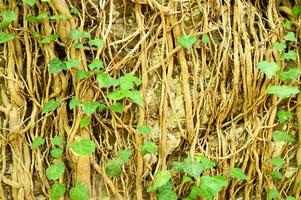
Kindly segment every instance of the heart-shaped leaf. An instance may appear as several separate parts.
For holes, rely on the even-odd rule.
[[[262,61],[258,63],[257,66],[266,76],[270,79],[275,75],[280,68],[278,64],[272,61],[273,62],[264,61]]]
[[[267,89],[267,93],[270,94],[274,94],[280,98],[283,99],[291,97],[299,93],[300,92],[298,88],[292,86],[284,85],[282,86],[272,86]]]
[[[187,48],[185,49],[191,48],[193,44],[197,41],[197,37],[193,35],[190,35],[186,36],[183,35],[177,38],[179,39],[177,40],[179,44],[182,48]]]

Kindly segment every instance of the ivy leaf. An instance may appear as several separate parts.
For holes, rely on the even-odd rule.
[[[111,160],[106,164],[105,171],[106,169],[106,174],[110,177],[116,177],[121,176],[119,175],[123,172],[122,171],[120,164],[114,161],[115,160]]]
[[[70,9],[70,13],[73,14],[78,14],[79,12],[79,10],[75,7],[71,7]]]
[[[270,79],[275,75],[280,68],[278,64],[272,61],[273,62],[264,61],[262,61],[258,63],[257,66],[266,76]]]
[[[74,48],[78,49],[82,49],[84,46],[82,42],[79,42],[75,44],[74,47]]]
[[[85,127],[91,123],[91,119],[84,118],[80,120],[80,128],[84,128]]]
[[[64,183],[58,183],[53,185],[52,185],[51,189],[50,198],[52,200],[56,200],[61,196],[63,196],[66,190],[65,185]]]
[[[276,189],[270,189],[267,195],[267,199],[269,200],[276,199],[281,199],[281,195],[279,191]]]
[[[177,197],[177,195],[174,191],[170,190],[162,190],[164,191],[160,191],[157,195],[157,199],[160,200],[175,200],[179,199]]]
[[[298,200],[296,198],[292,196],[289,196],[285,199],[288,200]]]
[[[34,6],[35,2],[35,0],[22,0],[24,3],[32,7]]]
[[[129,92],[131,91],[125,90],[116,90],[112,92],[107,95],[107,96],[109,99],[117,101],[122,99],[126,97],[129,97],[131,93]]]
[[[179,37],[177,41],[178,41],[179,45],[183,48],[187,48],[185,49],[191,48],[193,44],[197,41],[197,37],[193,35],[191,35],[185,36],[183,35]]]
[[[57,148],[52,149],[50,152],[51,155],[56,159],[57,159],[62,155],[63,151],[63,149],[57,147]]]
[[[201,196],[202,195],[202,191],[199,187],[194,184],[191,186],[191,189],[188,197],[187,200],[194,200]]]
[[[98,111],[100,112],[106,109],[106,105],[102,103],[100,103],[98,107]]]
[[[121,89],[124,90],[129,90],[133,88],[135,83],[136,86],[139,86],[142,82],[142,80],[137,77],[132,75],[133,74],[126,74],[126,75],[119,78],[120,86]]]
[[[38,21],[40,21],[45,20],[49,18],[48,13],[49,12],[42,12],[36,17]]]
[[[53,137],[51,141],[52,141],[53,144],[58,146],[62,144],[63,140],[63,137],[59,135],[58,135],[54,137]]]
[[[272,44],[275,49],[279,51],[283,51],[286,47],[286,44],[277,42],[275,42]]]
[[[60,101],[52,99],[51,100],[47,102],[44,106],[42,110],[42,114],[43,114],[54,111],[56,109],[60,106],[61,102],[60,104]]]
[[[70,144],[69,143],[69,147],[74,153],[79,155],[80,156],[88,156],[92,154],[95,150],[96,146],[95,143],[90,140],[83,139],[83,140],[76,141]]]
[[[244,173],[241,168],[235,168],[231,169],[231,170],[229,174],[232,178],[236,178],[242,180],[247,180],[248,178]]]
[[[192,162],[192,159],[188,157],[182,162],[176,162],[178,161],[173,162],[173,169],[175,169],[177,171],[182,171],[194,178],[196,179],[199,178],[204,169],[204,166],[200,163],[196,162]]]
[[[281,57],[280,55],[280,60],[294,60],[294,62],[297,58],[297,54],[294,50],[290,50],[292,51],[288,51],[287,53],[282,53]]]
[[[46,169],[46,175],[48,179],[49,180],[56,180],[60,178],[62,175],[63,177],[65,166],[63,162],[59,162],[55,164],[50,166]]]
[[[192,181],[191,180],[193,179],[189,176],[184,175],[182,179],[181,185],[182,184]]]
[[[45,139],[41,137],[40,138],[39,136],[35,138],[32,143],[31,146],[32,150],[34,148],[36,148],[44,144],[45,143]]]
[[[90,33],[83,31],[85,32],[81,32],[76,29],[72,29],[71,32],[71,39],[75,41],[76,41],[83,38],[88,38],[90,37]]]
[[[290,143],[294,142],[295,140],[296,139],[292,136],[283,131],[275,131],[272,136],[272,137],[275,142],[279,142],[286,141]]]
[[[209,43],[210,43],[210,38],[208,34],[203,34],[202,38],[202,42],[206,44]]]
[[[150,135],[152,133],[152,129],[148,126],[144,124],[142,126],[141,124],[138,128],[138,132],[143,135]]]
[[[202,176],[200,179],[200,184],[201,196],[207,199],[211,199],[217,195],[222,189],[222,188],[227,186],[228,184],[226,177],[222,176],[212,176],[214,177],[206,176]]]
[[[280,79],[281,81],[286,80],[296,80],[298,77],[301,71],[299,68],[292,68],[287,71],[281,72],[280,75]]]
[[[151,192],[164,185],[170,180],[171,176],[171,175],[170,171],[166,170],[160,170],[162,171],[158,171],[155,175],[154,178],[154,182],[153,186],[150,187],[146,190],[149,192]]]
[[[81,102],[77,97],[76,99],[75,97],[71,99],[69,103],[69,108],[72,110],[73,109],[81,103]]]
[[[58,34],[54,34],[52,35],[51,35],[41,40],[41,43],[44,44],[49,43],[57,39],[58,37],[59,39],[59,35]]]
[[[288,32],[285,36],[284,34],[284,39],[287,41],[297,41],[296,36],[295,38],[295,33],[293,32]]]
[[[13,11],[4,11],[2,15],[2,22],[0,27],[1,29],[5,29],[9,27],[9,26],[13,21],[17,20],[17,14]]]
[[[65,64],[66,64],[66,68],[69,69],[74,68],[72,67],[77,67],[81,65],[80,61],[76,59],[71,59],[67,60]]]
[[[66,66],[66,64],[57,58],[53,58],[55,59],[50,60],[48,64],[49,66],[48,68],[50,73],[56,74],[62,71],[67,69]]]
[[[14,39],[14,35],[10,33],[0,32],[0,44],[3,43],[7,42]]]
[[[293,17],[298,17],[301,12],[301,7],[299,6],[295,6],[293,7],[292,8],[292,14],[295,16]]]
[[[130,93],[128,97],[135,103],[138,105],[142,105],[143,104],[143,100],[141,94],[141,92],[136,90],[137,91],[130,91]]]
[[[283,27],[286,29],[291,29],[291,22],[290,21],[286,19],[284,23],[283,22]]]
[[[112,86],[117,86],[119,83],[119,81],[111,77],[106,74],[105,74],[102,72],[98,72],[96,73],[98,84],[99,82],[100,87],[103,87],[108,88]]]
[[[87,115],[90,115],[94,113],[98,107],[99,106],[99,102],[94,102],[84,101],[82,105],[83,105],[83,113]]]
[[[124,108],[124,105],[121,103],[117,102],[111,106],[111,110],[114,112],[118,113],[122,113]]]
[[[283,110],[278,110],[276,115],[277,115],[278,120],[280,123],[284,123],[285,122],[293,119],[293,115],[290,113]]]
[[[272,179],[277,181],[281,180],[283,176],[282,175],[280,172],[276,171],[273,172],[269,175],[273,178]]]
[[[87,186],[82,181],[78,181],[74,184],[76,185],[70,189],[69,193],[71,200],[89,200],[90,196],[89,194],[89,190]]]
[[[273,165],[278,168],[281,168],[283,166],[284,162],[283,158],[281,156],[277,156],[273,158],[272,159],[271,161],[272,165]]]
[[[150,153],[156,155],[158,150],[158,148],[155,143],[151,142],[152,141],[147,141],[142,145],[141,150],[142,154],[144,155],[148,153]]]
[[[267,93],[270,94],[274,94],[278,97],[282,99],[288,98],[293,96],[299,93],[300,92],[298,88],[292,86],[284,85],[282,86],[271,86],[267,89]]]
[[[87,78],[89,76],[89,72],[87,72],[83,70],[80,70],[76,71],[76,77],[79,81],[80,80]]]
[[[104,67],[104,65],[102,61],[98,59],[96,59],[92,61],[91,64],[88,65],[89,69],[93,70],[96,69],[103,69]]]
[[[216,166],[216,163],[210,160],[206,157],[202,156],[196,156],[196,162],[198,162],[202,164],[204,168],[204,170],[209,169],[210,169]]]
[[[87,43],[91,46],[95,46],[99,48],[102,48],[104,45],[104,41],[101,39],[93,39],[95,40],[91,40]]]
[[[128,162],[130,157],[131,157],[133,153],[132,150],[120,150],[117,152],[118,156],[117,163],[122,164],[124,164]]]

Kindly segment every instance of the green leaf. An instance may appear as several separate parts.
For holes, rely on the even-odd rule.
[[[295,33],[293,32],[288,32],[285,36],[284,34],[284,39],[287,41],[297,41],[296,36],[295,38]]]
[[[106,109],[106,105],[102,103],[100,103],[98,107],[98,111],[100,112]]]
[[[45,143],[45,139],[41,137],[40,138],[39,136],[35,138],[32,143],[31,146],[32,150],[34,148],[36,148],[44,144]]]
[[[272,44],[275,49],[279,51],[283,51],[286,47],[286,44],[277,42],[275,42]]]
[[[50,152],[51,155],[56,159],[57,159],[62,155],[63,151],[63,149],[57,147],[57,148],[52,149]]]
[[[90,115],[94,113],[98,107],[99,106],[99,102],[94,102],[84,101],[82,105],[83,105],[83,113],[87,115]]]
[[[206,44],[209,43],[210,43],[210,38],[208,34],[203,34],[202,38],[202,42]]]
[[[293,115],[290,113],[283,110],[277,110],[277,116],[278,120],[280,123],[284,123],[285,122],[293,119]]]
[[[291,143],[295,141],[295,138],[292,136],[283,131],[275,131],[272,136],[274,141],[277,142],[287,141],[287,142]]]
[[[281,195],[279,191],[276,189],[270,189],[267,195],[267,199],[270,200],[275,199],[273,200],[277,199],[281,199]]]
[[[292,50],[290,51],[289,51],[286,53],[282,53],[281,57],[280,55],[280,60],[294,60],[294,62],[297,58],[297,54],[296,51]]]
[[[78,43],[74,45],[74,48],[78,49],[82,49],[84,46],[82,42],[78,42]]]
[[[88,65],[89,69],[93,70],[96,69],[103,69],[104,67],[104,65],[102,61],[98,59],[96,59],[92,61],[91,64]]]
[[[283,27],[286,29],[291,29],[291,22],[290,21],[286,19],[283,24]]]
[[[80,80],[87,78],[89,76],[89,72],[87,72],[83,70],[80,70],[76,71],[76,77],[79,81]]]
[[[54,16],[50,16],[49,19],[52,20],[60,20],[58,19],[68,20],[72,18],[72,17],[65,15],[58,15],[56,16],[55,14]]]
[[[202,176],[200,179],[200,184],[201,196],[208,200],[209,199],[211,199],[217,195],[222,189],[222,188],[227,186],[228,184],[226,177],[222,176],[212,176],[214,177],[206,176]]]
[[[150,187],[146,190],[149,192],[151,192],[164,185],[170,180],[171,176],[171,175],[170,171],[166,170],[160,170],[162,171],[158,171],[155,175],[154,178],[154,182],[153,186]]]
[[[74,184],[76,185],[70,189],[69,193],[71,200],[89,200],[90,196],[89,194],[89,190],[87,186],[82,181],[78,181]]]
[[[54,111],[56,109],[60,106],[61,102],[60,104],[60,101],[52,99],[50,100],[43,106],[42,113],[43,114]]]
[[[80,128],[84,128],[85,127],[91,123],[91,119],[84,118],[80,120]]]
[[[278,64],[272,61],[273,62],[264,61],[262,61],[258,63],[257,66],[266,76],[270,79],[275,75],[280,68]]]
[[[117,159],[117,163],[122,164],[124,164],[128,162],[130,157],[131,157],[133,153],[132,150],[119,150],[117,153],[118,157]]]
[[[107,95],[107,96],[109,99],[117,101],[122,99],[126,97],[129,97],[131,93],[129,92],[131,91],[125,90],[116,90],[112,92]]]
[[[143,145],[142,144],[141,151],[144,156],[146,153],[150,153],[156,155],[158,150],[158,148],[155,143],[154,143],[150,141],[146,141]]]
[[[79,10],[75,7],[71,7],[70,9],[70,13],[73,14],[78,14],[79,12]]]
[[[158,193],[157,195],[157,199],[160,200],[175,200],[179,199],[177,197],[177,195],[174,191],[170,190],[165,190],[163,191]]]
[[[207,157],[201,156],[196,156],[196,162],[198,162],[202,164],[204,168],[204,170],[209,169],[210,169],[216,166],[216,163],[212,161],[210,161]]]
[[[235,168],[231,169],[231,170],[229,174],[232,178],[236,178],[242,180],[247,180],[248,178],[244,173],[241,168]]]
[[[293,17],[298,17],[301,12],[301,7],[299,6],[293,6],[292,9],[292,14],[295,16]]]
[[[280,172],[276,171],[272,172],[270,175],[272,178],[274,180],[278,181],[282,179],[282,174]]]
[[[193,35],[190,35],[186,36],[183,35],[177,38],[179,39],[177,40],[179,44],[182,48],[187,48],[185,49],[191,48],[193,44],[197,41],[197,37]]]
[[[143,101],[142,96],[140,91],[134,90],[136,91],[130,91],[130,93],[128,97],[135,103],[138,105],[142,105],[143,103]]]
[[[286,80],[296,80],[298,77],[301,71],[299,68],[292,68],[287,71],[281,72],[280,75],[280,79],[281,81]]]
[[[122,171],[120,164],[114,161],[115,160],[110,160],[106,165],[105,169],[106,171],[107,176],[112,177],[116,177],[121,176],[119,175],[123,172]]]
[[[175,169],[177,171],[182,171],[194,178],[196,179],[199,178],[204,169],[204,167],[201,163],[197,162],[192,162],[192,159],[189,157],[182,162],[173,162],[173,169]]]
[[[181,185],[182,184],[192,181],[190,180],[192,180],[190,176],[188,176],[184,175],[182,179]]]
[[[13,21],[17,20],[17,14],[13,11],[4,11],[2,15],[2,21],[0,29],[1,27],[1,29],[5,29],[9,27],[9,26]]]
[[[292,196],[289,196],[285,199],[288,200],[298,200],[296,198]]]
[[[140,134],[145,135],[149,135],[153,132],[152,131],[151,127],[148,126],[144,124],[141,125],[137,128],[139,129],[137,129]]]
[[[281,156],[277,156],[273,158],[272,159],[271,161],[272,165],[273,165],[278,168],[281,168],[283,166],[284,162],[283,158]]]
[[[75,97],[71,99],[69,103],[69,108],[72,110],[73,109],[81,103],[81,101],[77,98]]]
[[[59,35],[58,34],[54,34],[52,35],[51,35],[41,40],[41,43],[44,44],[49,43],[53,41],[58,38],[59,38]]]
[[[271,86],[267,89],[267,93],[270,94],[274,94],[278,97],[282,99],[288,98],[293,96],[299,93],[300,92],[298,88],[291,86],[284,85],[282,86]]]
[[[136,86],[138,86],[142,83],[141,79],[137,78],[139,77],[134,76],[131,74],[126,74],[125,76],[121,76],[119,79],[120,84],[120,88],[123,90],[128,90],[133,89],[135,83]]]
[[[62,144],[63,140],[63,137],[59,135],[58,135],[54,137],[53,137],[51,141],[52,141],[53,144],[58,146]]]
[[[0,32],[0,44],[3,43],[7,42],[14,39],[14,35],[10,33]]]
[[[90,37],[90,33],[86,32],[81,32],[76,29],[72,29],[71,32],[71,39],[75,41],[76,41],[83,38],[88,38]]]
[[[100,87],[104,87],[107,88],[113,86],[117,86],[119,83],[119,81],[111,77],[106,74],[105,74],[102,72],[98,72],[96,73],[98,84],[99,82]]]
[[[80,156],[88,156],[92,154],[95,150],[96,146],[94,142],[90,140],[83,139],[83,140],[76,141],[70,144],[69,143],[69,147],[74,153],[79,155]]]
[[[35,0],[22,0],[24,3],[32,7],[34,6],[35,2]]]
[[[64,183],[58,183],[53,185],[52,185],[51,189],[50,198],[52,200],[56,200],[61,196],[63,196],[66,190],[65,185]]]
[[[191,186],[191,189],[187,200],[195,200],[202,195],[202,191],[199,187],[194,184]]]
[[[35,23],[39,22],[39,21],[36,16],[34,16],[30,15],[32,16],[28,16],[27,15],[26,20],[31,23]]]
[[[71,59],[67,60],[65,64],[66,64],[66,68],[69,69],[74,68],[72,67],[77,67],[81,65],[80,61],[76,59]]]
[[[121,103],[117,102],[111,106],[111,110],[114,112],[118,113],[122,113],[124,108],[124,105]]]
[[[49,18],[48,13],[49,12],[42,12],[37,16],[37,20],[40,21],[45,20]]]
[[[49,66],[48,65],[49,72],[55,74],[67,69],[65,63],[58,59],[59,58],[55,58],[51,60],[50,60],[48,64]]]
[[[55,164],[50,166],[46,169],[46,175],[49,181],[50,180],[56,180],[63,176],[65,168],[65,166],[63,162],[59,162]]]
[[[104,45],[104,41],[101,39],[93,39],[95,40],[91,40],[87,43],[91,46],[95,46],[99,48],[102,48]]]

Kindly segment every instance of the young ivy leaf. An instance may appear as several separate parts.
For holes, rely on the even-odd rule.
[[[248,178],[244,173],[241,168],[235,168],[231,169],[231,170],[229,174],[232,178],[236,178],[242,180],[247,180]]]
[[[266,76],[270,79],[275,75],[280,68],[278,64],[272,61],[273,62],[264,61],[262,61],[258,63],[257,66]]]
[[[79,12],[79,10],[75,7],[71,7],[70,9],[70,13],[73,14],[78,14]]]
[[[98,59],[96,59],[92,61],[91,64],[88,65],[89,69],[93,70],[96,69],[103,69],[104,67],[104,65],[102,61]]]
[[[50,180],[56,180],[60,178],[64,174],[65,166],[63,162],[59,162],[55,164],[50,166],[46,169],[46,175],[49,181]]]
[[[297,57],[297,55],[296,51],[292,50],[285,53],[282,53],[281,57],[280,55],[280,60],[292,60],[296,61]]]
[[[71,69],[71,68],[80,66],[81,64],[79,60],[75,59],[70,59],[65,62],[66,66],[67,69]]]
[[[155,143],[154,143],[150,141],[146,141],[146,143],[145,141],[141,148],[141,151],[143,155],[147,154],[148,153],[152,153],[150,154],[156,155],[158,150],[158,148]]]
[[[281,168],[283,166],[284,162],[283,158],[281,156],[277,156],[273,158],[272,158],[271,162],[273,166],[278,167],[276,168]]]
[[[87,72],[83,70],[80,70],[76,71],[76,77],[79,81],[80,80],[87,78],[89,76],[89,72]]]
[[[177,40],[179,44],[182,48],[187,48],[185,49],[191,48],[193,44],[197,41],[197,37],[195,35],[191,35],[185,36],[183,35],[179,37],[178,38]]]
[[[286,80],[296,80],[298,77],[301,71],[299,68],[292,68],[287,71],[281,72],[280,75],[280,79],[281,81]]]
[[[82,105],[83,107],[83,113],[87,115],[90,115],[94,113],[98,107],[99,106],[99,102],[96,102],[84,101]]]
[[[134,90],[136,91],[130,91],[130,95],[128,96],[132,101],[138,105],[142,105],[143,103],[143,101],[142,96],[140,91]]]
[[[59,35],[58,34],[55,34],[51,35],[41,40],[42,45],[43,44],[46,44],[51,42],[57,39],[58,37],[59,39]]]
[[[112,111],[118,113],[122,113],[124,108],[124,105],[121,103],[117,102],[110,107]]]
[[[286,47],[286,44],[284,43],[275,42],[272,44],[275,49],[279,51],[283,51]]]
[[[157,195],[157,199],[160,200],[177,200],[178,198],[176,193],[172,190],[163,190],[163,191],[158,193]]]
[[[106,74],[105,74],[102,72],[98,72],[96,73],[98,84],[99,82],[100,87],[103,87],[108,88],[112,86],[117,86],[119,83],[119,81],[111,77]]]
[[[120,176],[120,175],[122,172],[121,165],[114,160],[110,160],[106,165],[105,168],[107,176],[112,177],[116,177]]]
[[[154,178],[154,182],[153,186],[150,186],[147,190],[147,192],[152,192],[156,190],[158,188],[164,185],[170,180],[171,176],[171,175],[170,171],[166,170],[160,170],[162,171],[158,171],[155,175]]]
[[[117,101],[130,96],[131,92],[128,90],[116,90],[112,92],[107,95],[106,96],[110,99],[116,101]]]
[[[184,175],[182,179],[181,185],[182,184],[192,181],[191,180],[193,179],[189,176]]]
[[[295,140],[296,139],[292,136],[283,131],[275,131],[272,136],[272,137],[275,142],[279,142],[286,141],[290,143],[294,142]]]
[[[74,48],[78,49],[82,49],[84,46],[82,42],[79,42],[75,44],[74,47]]]
[[[50,200],[56,200],[61,196],[63,196],[66,190],[65,185],[64,183],[58,183],[53,185],[52,184],[50,196]]]
[[[90,196],[89,194],[89,190],[87,186],[82,181],[78,181],[74,184],[76,185],[70,189],[69,193],[71,200],[89,200]]]
[[[123,90],[129,90],[133,89],[134,85],[139,86],[142,82],[142,80],[135,76],[131,74],[126,74],[125,76],[121,76],[119,79],[120,84],[120,88]]]
[[[293,32],[288,32],[285,36],[284,34],[284,39],[287,41],[297,41],[296,36],[295,38],[295,33]]]
[[[216,166],[216,163],[215,162],[208,159],[207,157],[203,156],[195,156],[196,162],[198,162],[202,164],[204,168],[204,170],[209,169],[210,169]]]
[[[10,33],[0,32],[0,44],[3,43],[10,41],[14,39],[14,35]]]
[[[24,3],[32,7],[34,6],[35,2],[35,0],[22,0]]]
[[[99,113],[100,112],[106,109],[106,105],[102,103],[100,103],[97,109],[98,109]]]
[[[285,199],[288,200],[298,200],[296,198],[292,196],[289,196]]]
[[[133,152],[132,150],[128,150],[124,149],[126,150],[119,150],[117,153],[118,157],[117,159],[117,163],[122,164],[124,164],[128,162],[130,157],[132,156]]]
[[[300,92],[298,88],[296,87],[291,86],[287,85],[282,85],[284,86],[271,86],[267,89],[267,93],[270,94],[274,94],[278,97],[282,99],[288,98],[293,96],[299,93]]]
[[[203,34],[202,38],[202,42],[205,44],[210,43],[210,38],[208,34]]]
[[[95,150],[96,146],[94,142],[90,140],[83,139],[83,140],[76,141],[72,143],[69,144],[69,147],[74,153],[79,155],[80,156],[88,156],[92,154]]]
[[[76,29],[72,29],[71,32],[71,39],[75,41],[76,41],[83,38],[88,38],[90,37],[90,33],[83,31],[85,32],[81,32]]]
[[[193,162],[191,158],[189,157],[182,162],[176,162],[178,161],[173,162],[173,169],[180,172],[182,171],[189,175],[190,176],[196,179],[199,178],[204,169],[204,167],[201,163],[197,162]]]
[[[87,126],[91,123],[91,119],[85,118],[84,118],[80,120],[80,128],[83,128]]]
[[[278,110],[276,114],[278,119],[279,123],[283,123],[292,119],[293,119],[293,115],[290,113],[283,110]]]
[[[299,6],[293,6],[292,9],[292,14],[295,16],[293,17],[298,17],[301,12],[301,7]]]
[[[207,200],[212,199],[222,190],[222,188],[227,186],[228,184],[226,177],[222,176],[212,176],[214,177],[206,176],[202,176],[200,179],[200,184],[201,196],[207,199]]]
[[[144,124],[142,126],[141,124],[138,128],[138,132],[143,135],[150,135],[152,133],[152,129],[148,126]]]
[[[63,140],[63,137],[59,135],[56,136],[51,139],[51,141],[53,144],[58,146],[62,144]]]
[[[272,179],[277,181],[281,180],[283,176],[282,176],[281,172],[275,171],[273,172],[269,175],[273,178]]]
[[[291,22],[290,21],[286,19],[283,24],[283,27],[286,29],[291,29]]]
[[[32,150],[34,148],[36,148],[44,144],[45,143],[45,139],[41,137],[40,138],[39,136],[35,138],[32,143],[31,146]]]
[[[63,151],[63,149],[58,147],[57,148],[53,148],[50,152],[51,155],[56,159],[57,159],[62,155]]]
[[[275,199],[273,200],[277,199],[281,199],[281,195],[279,191],[276,189],[270,189],[267,195],[267,199],[270,200]]]
[[[54,111],[56,109],[60,106],[61,102],[57,100],[52,99],[49,101],[43,106],[42,113],[43,114]]]
[[[17,14],[13,11],[4,11],[2,15],[2,22],[0,27],[1,29],[5,29],[9,27],[9,26],[13,21],[17,20]]]
[[[73,109],[81,103],[81,102],[77,97],[76,99],[75,97],[71,99],[69,103],[69,108],[72,110]]]
[[[95,40],[91,40],[88,42],[89,46],[95,46],[99,48],[102,48],[104,45],[104,41],[101,39],[93,39]]]
[[[48,68],[50,73],[56,74],[62,71],[67,69],[66,66],[65,62],[62,61],[57,58],[53,58],[55,59],[50,60],[48,64],[49,65]]]
[[[37,16],[37,20],[40,21],[45,20],[49,18],[48,13],[49,12],[42,12]]]

